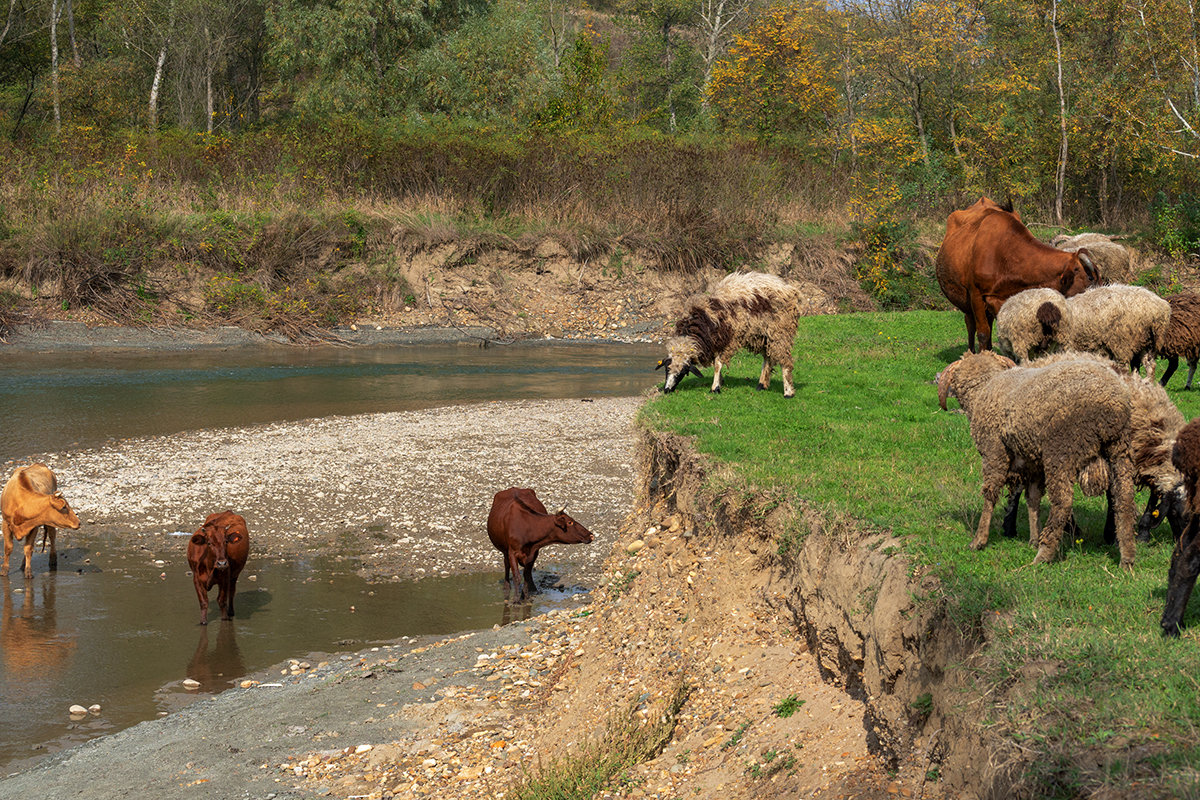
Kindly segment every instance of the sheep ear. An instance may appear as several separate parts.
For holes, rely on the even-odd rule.
[[[703,375],[699,369],[694,365],[689,365],[689,371],[697,377],[703,379]]]
[[[671,362],[671,358],[670,357],[663,359],[659,360],[655,368],[656,370],[660,368],[669,367]]]

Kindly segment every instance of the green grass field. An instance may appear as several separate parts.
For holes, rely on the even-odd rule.
[[[1116,547],[1102,543],[1104,500],[1077,497],[1076,512],[1084,538],[1064,541],[1061,561],[1033,566],[1023,510],[1016,540],[1000,535],[1001,499],[988,548],[978,553],[967,548],[982,507],[979,457],[970,437],[966,415],[939,410],[934,376],[965,349],[965,328],[958,312],[907,312],[803,317],[795,344],[797,397],[784,400],[777,370],[770,393],[754,391],[761,359],[742,353],[727,370],[722,394],[709,394],[709,379],[686,378],[679,391],[651,401],[642,413],[648,426],[693,436],[701,451],[727,464],[749,485],[800,499],[869,527],[887,528],[905,539],[907,550],[942,579],[952,616],[966,631],[986,632],[989,643],[976,668],[977,689],[986,694],[982,722],[1044,754],[1036,781],[1061,787],[1064,796],[1074,795],[1067,754],[1081,748],[1138,753],[1136,767],[1119,759],[1109,780],[1148,779],[1184,796],[1196,791],[1194,767],[1200,763],[1200,600],[1183,619],[1194,628],[1175,641],[1162,638],[1159,627],[1172,544],[1168,525],[1158,527],[1150,544],[1139,544],[1134,575],[1121,572]],[[1200,391],[1182,392],[1184,373],[1174,375],[1170,395],[1188,420],[1200,411]],[[1041,676],[1030,691],[1010,691],[1029,664],[1038,664]],[[1139,514],[1146,501],[1145,491],[1138,493]]]

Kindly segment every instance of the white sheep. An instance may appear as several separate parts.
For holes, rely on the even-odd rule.
[[[1033,288],[1022,291],[1005,301],[995,320],[998,348],[1013,355],[1016,361],[1023,362],[1054,350],[1070,339],[1072,324],[1072,313],[1066,298],[1059,292],[1050,288]]]
[[[1090,288],[1066,300],[1072,316],[1071,335],[1066,344],[1068,349],[1094,352],[1107,356],[1135,371],[1141,365],[1150,379],[1154,376],[1155,356],[1166,335],[1171,313],[1170,303],[1145,288],[1123,284],[1109,284]]]

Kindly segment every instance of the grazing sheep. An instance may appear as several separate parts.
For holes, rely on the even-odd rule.
[[[1005,301],[995,320],[995,327],[999,349],[1012,354],[1016,361],[1023,362],[1054,350],[1071,337],[1071,312],[1066,298],[1058,291],[1048,288],[1034,288],[1022,291]]]
[[[944,409],[949,395],[957,398],[970,419],[971,435],[982,459],[984,508],[971,548],[986,547],[993,510],[1001,489],[1020,477],[1030,486],[1043,482],[1051,501],[1050,517],[1041,534],[1035,563],[1053,561],[1073,507],[1073,488],[1079,475],[1100,459],[1108,464],[1122,566],[1131,570],[1136,550],[1133,533],[1133,469],[1130,448],[1131,397],[1129,387],[1111,367],[1092,359],[1067,359],[1036,367],[1018,367],[1006,358],[987,352],[974,355],[967,353],[938,375],[939,403]]]
[[[1171,312],[1165,337],[1159,344],[1158,355],[1165,358],[1168,363],[1160,383],[1165,387],[1176,369],[1181,357],[1188,363],[1188,373],[1184,389],[1190,390],[1197,365],[1200,360],[1200,295],[1186,291],[1168,299]]]
[[[1183,476],[1185,491],[1190,518],[1185,530],[1176,542],[1169,569],[1166,603],[1160,624],[1164,636],[1179,636],[1183,617],[1200,569],[1200,477],[1200,420],[1193,420],[1180,431],[1177,437],[1172,456],[1173,464]]]
[[[1066,300],[1072,315],[1071,337],[1067,343],[1069,349],[1094,352],[1111,357],[1116,362],[1137,370],[1140,363],[1149,379],[1154,375],[1156,353],[1166,334],[1171,312],[1170,304],[1148,289],[1122,284],[1110,284],[1092,287]]]
[[[778,277],[754,272],[731,274],[719,282],[708,296],[696,297],[689,301],[686,315],[676,323],[675,336],[667,341],[668,356],[657,364],[666,369],[665,393],[673,391],[681,379],[691,372],[703,378],[697,366],[715,365],[711,392],[721,391],[721,370],[742,347],[763,356],[763,366],[758,385],[758,389],[768,389],[774,364],[781,365],[784,397],[793,397],[795,392],[792,380],[792,350],[800,314],[799,295],[796,289]]]
[[[1182,477],[1171,462],[1171,454],[1176,436],[1185,423],[1184,417],[1159,384],[1134,373],[1123,373],[1119,376],[1129,387],[1131,403],[1130,445],[1133,462],[1135,487],[1151,489],[1151,494],[1146,509],[1137,524],[1137,539],[1148,542],[1151,530],[1165,517],[1170,521],[1173,531],[1178,531],[1182,521],[1180,504],[1172,501],[1182,495]],[[1028,366],[1035,367],[1077,359],[1091,360],[1116,370],[1116,364],[1096,355],[1067,351],[1030,362]],[[1085,495],[1095,496],[1109,489],[1107,470],[1095,469],[1080,476],[1079,483]],[[1003,531],[1006,536],[1015,536],[1016,507],[1021,488],[1010,488],[1010,502],[1005,514]],[[1104,532],[1105,543],[1115,542],[1115,522],[1111,497]],[[1035,540],[1037,512],[1034,488],[1028,496],[1031,540]],[[1103,462],[1094,462],[1093,466],[1103,466]]]
[[[1077,252],[1082,249],[1086,251],[1100,272],[1110,280],[1127,280],[1127,276],[1131,274],[1132,255],[1129,249],[1103,234],[1088,232],[1074,235],[1059,234],[1050,241],[1051,246],[1066,252]]]

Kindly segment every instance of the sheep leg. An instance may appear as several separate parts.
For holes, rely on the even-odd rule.
[[[721,389],[721,371],[724,365],[719,357],[714,359],[714,375],[711,390],[712,393],[720,393]]]
[[[771,375],[773,370],[772,364],[768,358],[764,357],[762,371],[756,388],[760,390],[767,390],[770,386]]]
[[[1039,543],[1039,527],[1040,505],[1042,494],[1042,487],[1036,482],[1030,482],[1026,488],[1026,501],[1029,524],[1029,539],[1030,545],[1036,547]]]
[[[1200,518],[1193,517],[1174,549],[1169,569],[1167,598],[1160,625],[1165,636],[1179,636],[1182,618],[1192,594],[1197,576],[1200,572],[1200,543],[1197,539],[1197,527],[1200,523]]]
[[[1009,485],[1009,498],[1002,524],[1002,532],[1005,537],[1013,538],[1017,535],[1016,524],[1016,518],[1019,508],[1019,502],[1023,490],[1020,486],[1014,485]]]
[[[1189,360],[1188,365],[1188,372],[1185,387],[1186,390],[1190,390],[1192,386],[1192,382],[1197,366],[1198,360]],[[1165,386],[1165,379],[1164,384]]]
[[[792,365],[789,363],[782,366],[781,369],[784,389],[783,394],[785,398],[790,398],[794,397],[795,393],[792,377]]]
[[[1106,493],[1107,507],[1103,537],[1106,545],[1110,545],[1117,541],[1115,521],[1114,492],[1110,482],[1110,486]]]
[[[1050,500],[1050,512],[1047,524],[1040,534],[1040,545],[1033,563],[1051,563],[1057,555],[1064,531],[1073,511],[1073,480],[1064,480],[1060,477],[1046,487]]]
[[[1161,379],[1161,384],[1165,389],[1178,364],[1178,356],[1166,356],[1167,365],[1164,373]]]
[[[987,545],[989,536],[991,520],[995,506],[999,498],[1000,491],[1004,487],[1003,472],[1001,472],[998,480],[994,478],[985,481],[982,492],[985,501],[975,536],[970,544],[970,548],[974,550],[981,550]]]
[[[1152,350],[1149,350],[1142,355],[1142,363],[1144,367],[1145,375],[1146,379],[1152,381],[1155,373],[1157,364],[1155,354]]]
[[[1136,551],[1136,541],[1134,533],[1135,496],[1132,458],[1127,453],[1112,460],[1113,477],[1110,483],[1112,497],[1109,508],[1115,507],[1116,537],[1121,556],[1121,567],[1132,572]]]

